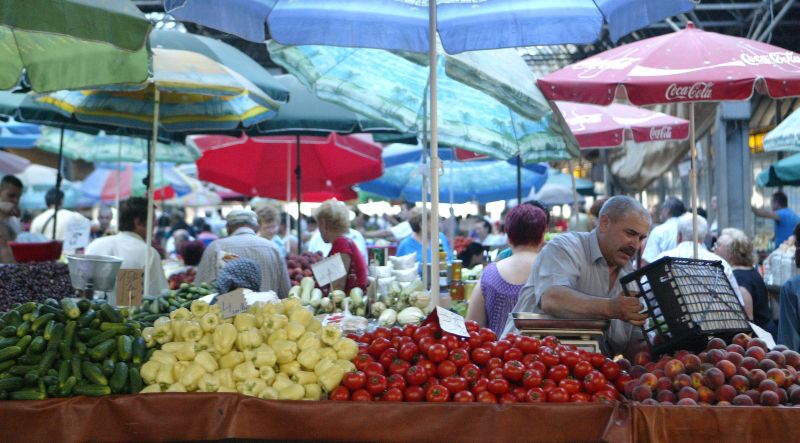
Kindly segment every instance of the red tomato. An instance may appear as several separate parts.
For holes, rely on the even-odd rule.
[[[548,367],[552,367],[560,363],[560,359],[556,351],[551,348],[541,347],[537,354],[542,362]]]
[[[542,339],[542,346],[550,348],[554,348],[561,343],[559,341],[555,336],[547,336]]]
[[[493,357],[489,359],[489,361],[483,366],[486,368],[490,370],[496,368],[502,368],[504,364],[503,360],[501,358],[497,357]]]
[[[511,391],[511,392],[514,396],[517,402],[524,402],[526,397],[527,392],[526,388],[519,386],[515,386]]]
[[[481,391],[477,396],[477,401],[483,403],[497,403],[497,397],[493,394],[491,392],[485,391]]]
[[[477,396],[481,392],[487,391],[489,380],[486,378],[481,378],[471,384],[470,391]]]
[[[482,338],[484,343],[489,342],[496,341],[497,339],[495,332],[488,328],[482,328],[478,331]]]
[[[518,335],[513,333],[510,333],[504,337],[502,338],[512,343],[512,345],[515,345],[516,342],[519,337]]]
[[[446,346],[442,344],[438,343],[437,344],[433,344],[428,348],[427,355],[432,362],[437,363],[444,361],[448,355],[448,350]]]
[[[471,383],[480,378],[481,372],[477,365],[469,363],[463,366],[462,366],[459,372],[460,376],[464,377],[468,381]]]
[[[420,365],[411,366],[406,372],[405,377],[409,385],[420,385],[424,383],[428,378],[428,376],[426,368]]]
[[[366,365],[371,362],[374,362],[374,359],[369,355],[365,353],[359,353],[354,360],[354,363],[357,369],[363,371]]]
[[[480,325],[476,321],[472,320],[467,320],[466,322],[465,320],[465,325],[468,332],[476,332],[480,329]]]
[[[329,400],[340,401],[346,401],[350,399],[350,392],[345,386],[339,386],[333,390],[329,395]]]
[[[427,353],[431,345],[436,344],[436,339],[432,337],[422,337],[417,344],[419,349],[421,353],[427,355]]]
[[[504,361],[508,362],[514,360],[521,361],[524,355],[520,349],[515,347],[511,347],[504,352],[502,357]]]
[[[398,352],[398,357],[409,362],[413,361],[418,353],[418,346],[413,342],[411,343],[406,343],[401,346]]]
[[[503,375],[507,380],[515,382],[522,380],[523,375],[525,371],[525,367],[520,361],[516,360],[512,360],[505,363],[503,369]]]
[[[450,351],[448,359],[454,363],[459,368],[465,365],[470,362],[469,353],[464,349],[454,349]]]
[[[537,403],[546,402],[546,394],[541,388],[535,387],[537,388],[531,388],[527,390],[525,402]]]
[[[381,397],[381,401],[398,402],[403,401],[403,391],[398,388],[389,388]]]
[[[500,397],[500,401],[498,401],[502,404],[516,403],[517,401],[516,397],[511,393],[505,393]]]
[[[342,385],[351,391],[353,391],[361,388],[365,385],[367,377],[365,373],[361,371],[353,371],[345,374],[342,380]]]
[[[472,349],[471,353],[471,357],[472,361],[481,366],[485,365],[491,357],[491,352],[487,348],[479,347]]]
[[[458,338],[454,335],[448,333],[448,334],[444,335],[440,341],[440,343],[445,345],[449,351],[457,348],[461,346]]]
[[[390,340],[392,344],[392,347],[396,349],[399,349],[402,344],[401,341],[401,337],[403,336],[392,336]]]
[[[349,338],[355,341],[358,341],[359,335],[352,332],[349,332],[345,334],[345,337]]]
[[[425,392],[420,386],[408,386],[404,391],[404,400],[408,402],[420,402],[424,400]]]
[[[391,328],[391,332],[392,336],[398,336],[402,335],[403,328],[402,328],[399,326],[395,326]]]
[[[385,373],[384,367],[380,363],[373,361],[374,362],[369,362],[364,365],[362,371],[369,377],[373,375],[384,375]]]
[[[377,358],[386,350],[392,347],[391,341],[386,338],[378,337],[373,340],[370,344],[368,348],[368,353],[373,357]]]
[[[592,402],[613,402],[616,398],[616,393],[612,391],[605,390],[595,393],[592,397]]]
[[[558,386],[565,389],[570,395],[580,392],[581,388],[581,382],[575,379],[568,378],[560,381]]]
[[[591,393],[595,393],[604,390],[606,385],[606,381],[605,377],[601,372],[597,371],[593,371],[585,376],[583,381],[585,390]]]
[[[632,380],[632,378],[626,371],[621,371],[621,372],[614,381],[615,388],[620,392],[624,392],[626,383]]]
[[[458,402],[473,402],[475,401],[475,397],[470,391],[466,390],[464,390],[456,393],[453,398],[453,401]]]
[[[372,342],[373,338],[371,334],[366,332],[365,333],[360,336],[359,335],[358,341],[362,343],[366,343],[368,344]]]
[[[387,379],[387,388],[397,388],[404,391],[407,386],[406,380],[403,375],[399,374],[391,374]]]
[[[359,389],[352,393],[351,397],[352,401],[372,401],[373,399],[372,395],[365,389]]]
[[[559,357],[561,363],[565,365],[571,369],[580,361],[580,356],[577,352],[573,351],[566,351],[561,353]]]
[[[512,347],[512,343],[509,341],[504,339],[502,340],[498,340],[495,344],[492,350],[492,357],[502,357],[506,350],[510,349]]]
[[[542,373],[536,370],[529,369],[524,371],[522,378],[523,387],[530,388],[540,387],[542,380]]]
[[[620,374],[620,368],[619,364],[611,360],[607,360],[601,367],[601,371],[608,381],[609,380],[614,381]]]
[[[450,376],[443,379],[442,382],[443,385],[448,388],[449,392],[453,393],[457,393],[468,389],[468,383],[465,378],[457,376]]]
[[[413,339],[414,334],[415,330],[416,332],[417,326],[412,324],[407,324],[409,325],[405,325],[402,329],[402,335],[407,337],[411,337]]]
[[[570,396],[570,402],[590,402],[591,398],[590,394],[582,392],[578,392],[576,393],[572,393]]]
[[[569,375],[569,370],[566,366],[562,364],[558,364],[550,368],[548,372],[547,377],[557,383],[564,379],[566,379]]]
[[[526,367],[529,369],[536,370],[543,374],[547,374],[547,366],[542,362],[538,360],[537,360],[530,363],[526,363]],[[527,355],[526,358],[528,357]]]
[[[426,392],[426,400],[429,402],[447,402],[449,398],[449,393],[448,389],[444,386],[439,384],[434,384],[429,387]]]
[[[603,354],[599,353],[591,353],[590,356],[590,360],[592,364],[596,369],[600,369],[604,365],[607,360],[605,356]]]
[[[433,332],[430,326],[426,325],[417,328],[413,334],[413,338],[415,342],[419,344],[419,341],[424,337],[433,337]]]
[[[575,378],[581,380],[585,377],[592,372],[593,368],[589,361],[582,360],[577,363],[572,369],[572,373]]]
[[[449,360],[445,360],[440,363],[437,368],[437,375],[442,378],[454,375],[459,371],[455,363]]]
[[[468,342],[471,348],[474,349],[481,346],[483,342],[482,338],[478,332],[470,332]]]
[[[554,381],[548,378],[542,380],[541,387],[545,393],[548,393],[553,389],[557,387],[557,383]]]
[[[381,326],[377,327],[372,333],[373,339],[381,337],[380,338],[390,339],[392,336],[391,330],[385,327]]]
[[[508,392],[509,388],[509,382],[504,379],[493,379],[489,381],[487,388],[488,391],[494,394],[500,395]]]
[[[369,393],[373,395],[378,395],[382,393],[387,389],[388,383],[386,377],[383,375],[373,375],[368,377],[367,382],[366,388]]]
[[[421,358],[417,361],[417,365],[423,366],[425,369],[428,376],[429,377],[431,377],[437,374],[437,368],[436,364],[429,360],[427,359]]]
[[[411,365],[409,362],[398,358],[391,363],[389,367],[389,374],[395,374],[404,375]]]
[[[442,333],[440,326],[438,322],[433,322],[426,325],[432,332],[434,337],[441,338],[441,331]]]
[[[493,368],[495,369],[491,369],[487,375],[488,380],[499,379],[504,379],[505,377],[503,372],[503,368]]]
[[[548,392],[547,397],[547,401],[555,403],[568,402],[569,400],[569,395],[567,391],[563,388],[557,387]]]
[[[397,357],[398,353],[397,349],[390,347],[382,352],[378,360],[385,368],[389,368],[394,361]]]
[[[518,342],[517,347],[525,354],[533,354],[537,352],[541,346],[541,342],[539,340],[532,337],[525,336],[521,336]]]

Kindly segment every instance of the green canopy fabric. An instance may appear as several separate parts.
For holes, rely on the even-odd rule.
[[[23,72],[30,87],[37,92],[49,92],[62,89],[75,89],[101,85],[124,83],[139,83],[147,80],[149,68],[149,54],[147,39],[151,26],[149,21],[130,0],[2,0],[0,6],[0,89],[11,89],[19,83]]]
[[[783,159],[775,163],[768,168],[762,171],[757,175],[756,182],[757,186],[762,187],[795,186],[800,186],[800,154],[796,154]]]

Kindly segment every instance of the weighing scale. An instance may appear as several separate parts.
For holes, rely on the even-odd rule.
[[[120,257],[101,255],[67,255],[69,273],[72,286],[76,291],[76,297],[108,300],[112,305],[116,305],[116,298],[113,291],[116,283],[116,277],[123,261]]]
[[[575,346],[576,348],[590,352],[602,352],[600,344],[603,342],[604,332],[609,326],[609,320],[591,319],[568,319],[558,318],[543,314],[519,312],[511,314],[519,334],[541,339],[546,336],[556,336],[562,344]]]

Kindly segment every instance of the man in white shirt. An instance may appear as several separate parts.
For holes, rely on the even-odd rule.
[[[661,208],[660,217],[664,222],[652,229],[647,239],[645,247],[642,252],[642,259],[645,264],[653,262],[659,254],[675,248],[678,243],[678,218],[686,212],[685,206],[682,201],[674,197],[669,197],[663,204]],[[705,239],[704,235],[698,238]]]
[[[48,209],[34,218],[31,223],[30,232],[41,234],[48,238],[53,238],[56,240],[63,240],[68,226],[74,222],[84,222],[89,228],[91,225],[89,219],[76,212],[62,208],[64,197],[63,191],[52,188],[45,194],[45,199]],[[55,213],[56,204],[59,208],[56,218]],[[55,225],[55,239],[53,236],[53,231]]]
[[[163,270],[158,252],[151,246],[147,245],[145,241],[147,230],[147,200],[143,198],[133,197],[120,204],[119,227],[121,233],[114,235],[97,238],[88,245],[85,251],[86,255],[109,255],[118,257],[123,259],[121,269],[145,269],[145,265],[149,266],[150,281],[144,295],[160,295],[162,291],[168,289],[168,284]],[[150,262],[145,264],[147,247],[151,248]]]
[[[230,260],[239,257],[253,260],[258,264],[261,274],[261,292],[273,291],[281,298],[287,297],[290,286],[286,262],[276,246],[273,242],[257,235],[256,231],[259,227],[258,219],[255,212],[248,210],[233,210],[226,216],[228,236],[211,242],[205,250],[197,270],[195,281],[202,282],[215,283],[219,272],[219,255],[227,255]]]
[[[327,256],[333,245],[325,242],[322,238],[321,234],[318,229],[312,236],[307,245],[307,250],[311,252],[321,252],[323,256]],[[368,260],[367,246],[363,235],[357,230],[350,228],[349,232],[345,235],[349,238],[354,241],[359,250],[362,254],[365,260]]]
[[[664,252],[655,257],[654,261],[666,256],[684,258],[694,258],[693,225],[693,220],[692,213],[687,212],[678,218],[678,245],[674,248]],[[721,262],[725,273],[730,283],[740,302],[743,306],[752,305],[752,299],[748,300],[744,299],[729,263],[724,259],[716,254],[707,250],[706,245],[701,241],[705,238],[708,229],[706,219],[698,215],[697,220],[698,239],[702,239],[698,244],[698,259],[702,260],[717,261]]]

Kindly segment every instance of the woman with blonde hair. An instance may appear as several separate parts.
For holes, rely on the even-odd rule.
[[[314,215],[318,225],[319,232],[326,243],[331,243],[332,247],[328,255],[329,257],[340,253],[346,272],[346,276],[332,283],[332,289],[341,289],[348,293],[352,288],[359,287],[366,291],[367,283],[367,267],[365,259],[354,242],[346,236],[350,229],[349,218],[349,211],[345,204],[334,199],[323,202]]]
[[[768,331],[772,330],[772,314],[768,295],[765,283],[762,277],[754,268],[754,255],[752,242],[743,231],[733,228],[722,229],[720,236],[715,245],[714,251],[731,265],[733,273],[745,300],[745,309],[748,316],[754,323]]]
[[[282,257],[286,257],[287,253],[283,240],[278,234],[279,224],[280,223],[278,209],[268,205],[262,208],[257,212],[259,225],[258,235],[273,242],[278,249]]]

